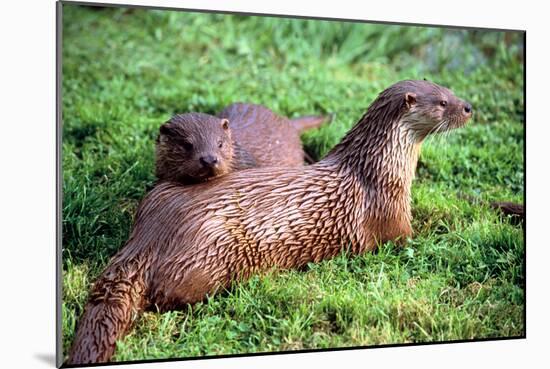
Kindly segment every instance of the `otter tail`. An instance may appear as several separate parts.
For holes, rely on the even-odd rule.
[[[306,116],[290,119],[291,124],[300,132],[303,132],[307,130],[319,127],[324,124],[332,121],[334,114],[328,115]]]
[[[114,352],[116,340],[122,337],[129,328],[136,313],[144,308],[145,300],[145,291],[142,272],[136,265],[110,265],[94,285],[83,315],[80,320],[69,356],[67,364],[85,364],[105,362],[109,361]]]

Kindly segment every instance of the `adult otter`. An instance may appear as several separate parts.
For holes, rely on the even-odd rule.
[[[323,160],[309,166],[286,168],[279,167],[250,169],[236,172],[202,184],[186,187],[167,182],[157,185],[143,200],[137,212],[134,227],[127,243],[113,258],[94,286],[79,325],[68,362],[74,364],[108,361],[115,350],[115,342],[127,331],[136,312],[155,306],[162,310],[175,309],[198,301],[239,279],[245,279],[253,273],[274,268],[293,268],[332,257],[345,248],[355,254],[375,249],[379,242],[411,236],[410,189],[422,141],[430,133],[440,132],[463,126],[471,115],[471,105],[457,98],[447,89],[426,81],[401,81],[382,92],[359,121]]]
[[[218,117],[201,113],[189,113],[176,115],[160,127],[156,148],[156,175],[159,180],[168,180],[185,184],[196,183],[238,170],[262,166],[301,166],[304,162],[304,153],[299,133],[322,124],[329,118],[322,116],[309,116],[292,119],[280,116],[264,106],[251,104],[236,103],[225,108]]]

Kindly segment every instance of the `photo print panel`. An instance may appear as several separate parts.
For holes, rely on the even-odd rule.
[[[520,338],[525,338],[524,160],[525,156],[524,67],[525,31],[519,31],[264,15],[195,10],[62,2],[58,7],[58,160],[60,184],[58,271],[58,362],[66,366],[271,354]]]

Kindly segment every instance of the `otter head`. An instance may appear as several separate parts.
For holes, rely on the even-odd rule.
[[[161,180],[169,180],[184,183],[194,183],[199,182],[228,173],[230,169],[230,164],[233,158],[233,148],[230,129],[228,120],[201,113],[178,114],[161,126],[156,146],[156,175]]]
[[[430,134],[443,132],[463,126],[469,120],[472,115],[472,108],[471,104],[455,96],[449,89],[427,81],[402,81],[390,87],[386,92],[393,97],[402,108],[400,109],[401,119],[399,120],[403,127],[413,138],[416,142],[420,142]]]

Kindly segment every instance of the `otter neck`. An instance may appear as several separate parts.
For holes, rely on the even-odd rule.
[[[417,163],[421,145],[408,130],[401,114],[390,120],[381,119],[367,112],[355,126],[327,156],[326,160],[334,161],[343,173],[347,173],[344,180],[353,180],[359,183],[365,193],[365,209],[370,217],[381,219],[392,219],[405,215],[410,221],[410,212],[411,186]]]

